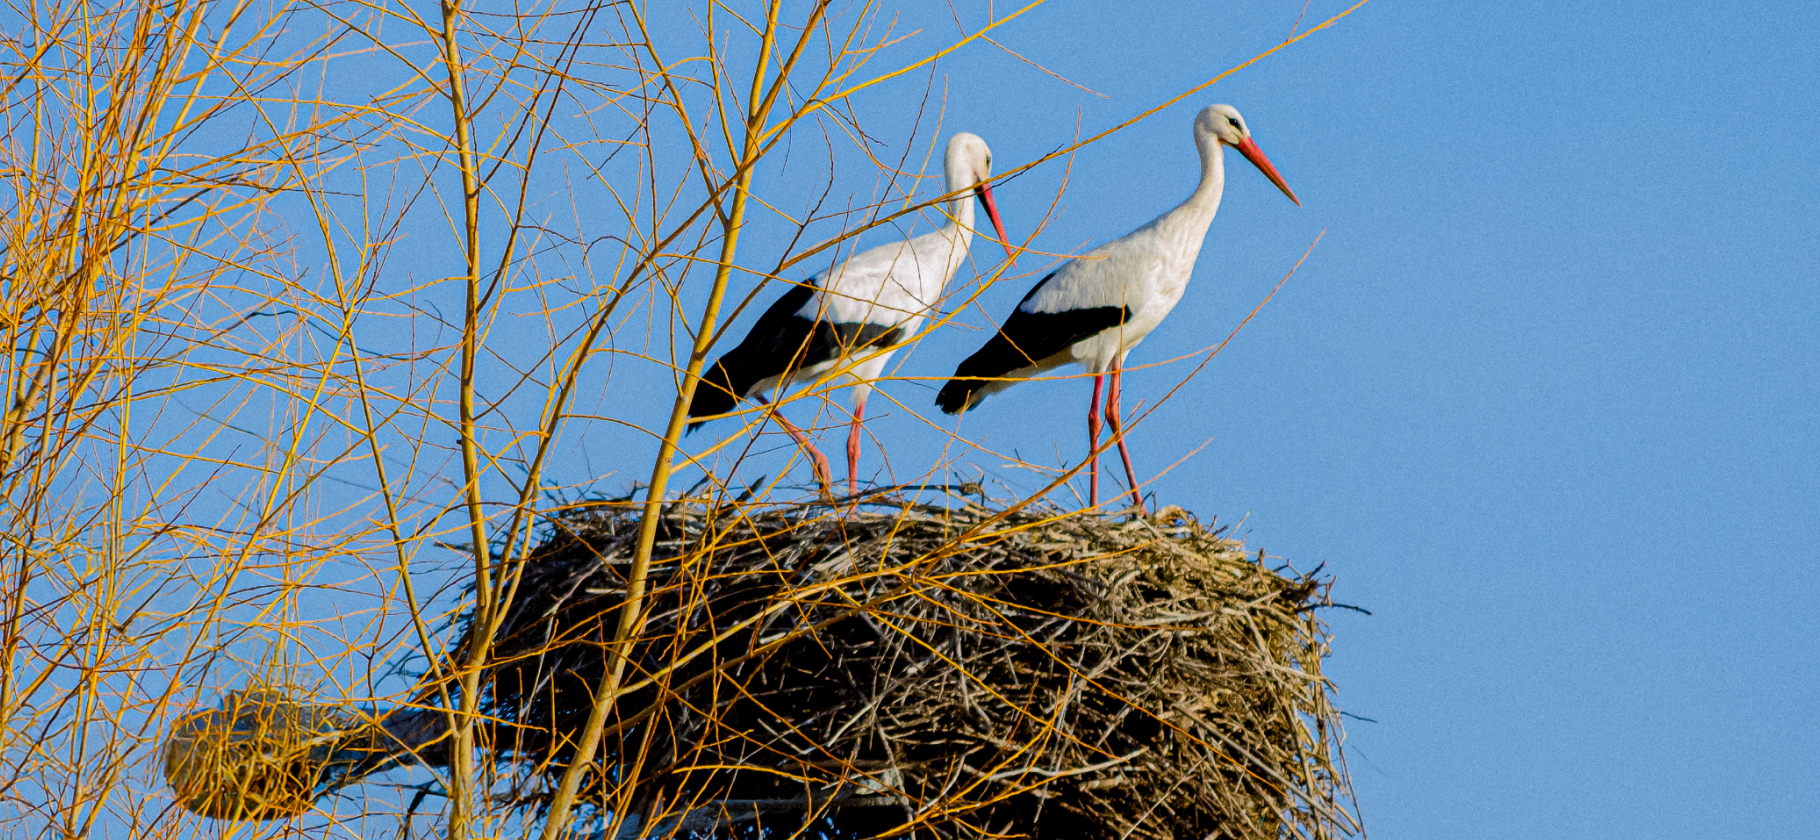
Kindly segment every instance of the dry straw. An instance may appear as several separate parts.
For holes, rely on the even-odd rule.
[[[837,516],[824,507],[672,505],[660,523],[648,609],[604,743],[582,788],[583,800],[616,835],[788,836],[799,830],[858,837],[931,831],[939,835],[1111,838],[1325,837],[1354,831],[1349,787],[1338,767],[1339,727],[1320,666],[1328,638],[1314,613],[1324,589],[1314,578],[1277,574],[1175,508],[1129,521],[1049,509],[1004,510],[959,498],[945,507],[898,501]],[[592,711],[639,529],[635,507],[604,503],[567,514],[525,565],[518,597],[495,639],[481,707],[493,725],[481,729],[495,759],[520,768],[505,796],[520,808],[541,809],[574,750],[571,739]],[[272,766],[320,790],[340,783],[378,739],[404,760],[446,761],[436,741],[447,717],[426,709],[388,716],[389,740],[356,726],[337,745],[314,748],[342,763],[315,774]]]

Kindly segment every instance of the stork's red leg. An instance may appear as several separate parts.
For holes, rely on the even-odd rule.
[[[857,395],[852,413],[852,417],[847,447],[849,482],[849,496],[858,496],[858,465],[860,454],[862,424],[866,404],[870,389],[865,389]]]
[[[1124,466],[1134,505],[1142,516],[1146,513],[1142,499],[1141,493],[1125,443],[1119,411],[1121,396],[1121,360],[1115,357],[1110,377],[1111,381],[1106,401],[1105,416],[1115,441]]]
[[[1099,409],[1103,379],[1103,374],[1093,376],[1093,384],[1088,415],[1089,447],[1090,455],[1090,507],[1098,507],[1098,439],[1101,431]]]
[[[810,458],[815,476],[824,496],[832,496],[831,470],[827,458],[810,440],[806,434],[782,415],[780,411],[773,409],[772,414],[797,444]],[[758,399],[762,403],[766,402],[762,397]]]

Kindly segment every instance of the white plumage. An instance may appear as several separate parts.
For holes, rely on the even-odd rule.
[[[1089,413],[1090,444],[1095,451],[1089,498],[1097,505],[1098,404],[1103,374],[1113,374],[1104,417],[1113,429],[1137,505],[1142,504],[1118,420],[1119,371],[1126,356],[1163,321],[1183,296],[1207,231],[1218,209],[1225,181],[1223,150],[1229,145],[1239,150],[1297,205],[1299,201],[1254,142],[1241,116],[1229,105],[1210,105],[1197,115],[1192,132],[1201,161],[1201,177],[1193,193],[1180,205],[1126,236],[1106,243],[1064,264],[1029,291],[993,339],[959,366],[936,400],[946,413],[956,413],[1026,378],[1069,363],[1081,363],[1095,378]]]
[[[945,285],[967,257],[976,219],[972,197],[982,202],[1001,241],[1010,249],[987,179],[991,176],[991,152],[980,137],[963,131],[949,140],[944,158],[946,192],[955,194],[948,204],[948,223],[932,232],[863,251],[785,293],[769,307],[738,346],[725,354],[704,374],[690,407],[690,418],[704,418],[732,411],[741,397],[761,401],[773,389],[816,380],[831,370],[846,366],[837,384],[852,384],[854,408],[848,443],[849,491],[856,494],[861,422],[872,384],[902,341],[915,334],[940,301]],[[779,415],[779,421],[815,461],[818,482],[829,484],[827,461],[800,430]]]

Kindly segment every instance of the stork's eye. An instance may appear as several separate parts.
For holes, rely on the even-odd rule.
[[[1232,127],[1243,130],[1239,119],[1235,117],[1229,117],[1228,120]]]

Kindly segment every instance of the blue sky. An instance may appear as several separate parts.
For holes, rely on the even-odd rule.
[[[1037,244],[1061,251],[1122,234],[1185,198],[1197,173],[1188,124],[1203,104],[1234,103],[1305,205],[1298,210],[1234,155],[1224,202],[1181,307],[1134,355],[1133,363],[1171,358],[1222,339],[1325,228],[1327,235],[1284,290],[1180,396],[1132,435],[1140,475],[1151,475],[1201,441],[1210,445],[1155,486],[1158,498],[1241,527],[1251,546],[1336,576],[1335,598],[1372,609],[1372,617],[1334,611],[1331,672],[1351,721],[1348,748],[1367,828],[1381,838],[1797,836],[1812,830],[1820,661],[1810,641],[1820,629],[1820,423],[1820,198],[1820,8],[1805,4],[1461,3],[1376,0],[1343,21],[1078,156],[1060,216]],[[1147,4],[1060,0],[1002,30],[1001,43],[1108,98],[1066,86],[989,47],[966,49],[940,65],[948,131],[973,130],[992,143],[1000,167],[1040,155],[1074,136],[1124,120],[1283,39],[1301,10],[1301,2]],[[1087,385],[1076,380],[1019,385],[967,416],[964,430],[994,448],[1052,464],[1080,455]],[[921,471],[942,441],[878,399],[875,430],[905,473]],[[1052,166],[999,188],[1007,225],[1019,236],[1034,227],[1062,173]],[[904,376],[942,376],[984,336],[958,331],[934,334],[906,358]],[[1180,374],[1165,368],[1129,376],[1127,404],[1155,400]],[[925,76],[869,102],[874,119],[922,93]],[[982,305],[1002,316],[1028,285],[1018,280],[987,291]],[[884,389],[918,409],[933,397],[933,383],[895,382]],[[1304,26],[1343,10],[1344,4],[1313,0]],[[934,17],[918,44],[951,37]]]

